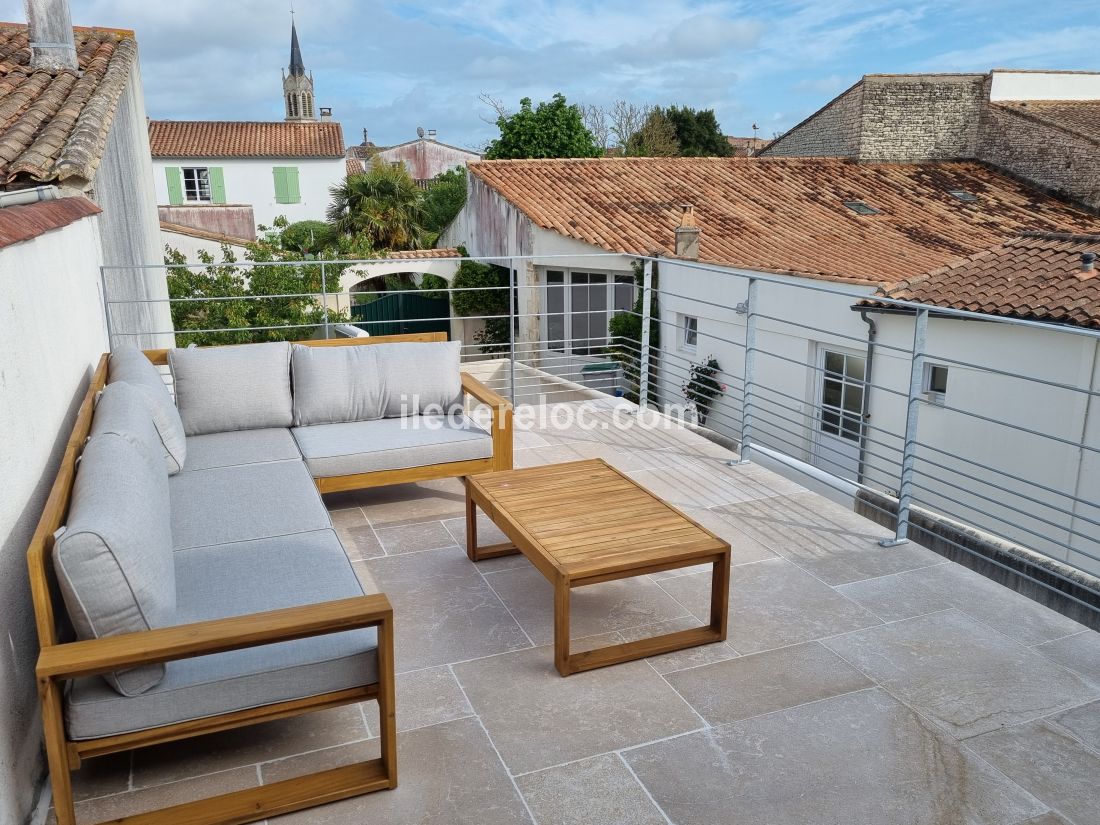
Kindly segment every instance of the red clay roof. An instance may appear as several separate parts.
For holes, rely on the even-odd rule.
[[[881,290],[880,294],[892,298],[987,314],[1100,328],[1100,260],[1088,272],[1081,270],[1082,254],[1087,252],[1100,253],[1100,235],[1073,235],[1054,233],[1031,233],[1014,238],[995,248],[983,251],[953,265],[893,284]],[[868,305],[886,306],[869,300]]]
[[[363,174],[365,170],[362,161],[353,157],[346,157],[346,176],[351,177],[351,176]]]
[[[85,217],[98,214],[102,211],[95,203],[83,197],[66,197],[23,205],[0,208],[0,248],[32,239],[52,230],[59,229]]]
[[[1046,100],[1030,100],[1026,101],[999,101],[991,104],[1014,112],[1044,125],[1057,127],[1084,137],[1096,143],[1100,143],[1100,100],[1076,101]]]
[[[463,257],[457,248],[434,248],[436,249],[406,250],[392,251],[387,253],[386,257],[392,259],[421,259],[444,258],[456,258]]]
[[[1100,232],[1100,219],[976,163],[862,164],[839,158],[597,158],[589,159],[481,161],[469,164],[471,172],[514,204],[537,225],[613,252],[672,254],[682,204],[693,203],[701,235],[701,261],[747,269],[858,283],[884,284],[920,274],[1029,230]],[[881,213],[865,217],[844,206],[844,201],[863,201]],[[965,203],[948,194],[955,189],[972,193],[978,200]]]
[[[252,157],[306,157],[342,158],[345,153],[340,123],[334,122],[257,122],[235,121],[162,121],[150,121],[149,132],[151,154],[156,157],[207,158]]]
[[[31,69],[26,25],[0,22],[0,185],[15,183],[16,188],[31,183],[75,180],[80,187],[93,179],[105,149],[107,136],[138,51],[133,31],[76,27],[74,31],[80,75],[69,71],[50,72]]]

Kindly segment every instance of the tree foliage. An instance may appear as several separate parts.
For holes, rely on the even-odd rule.
[[[452,306],[456,315],[484,319],[484,328],[473,336],[485,354],[503,351],[509,340],[510,302],[509,291],[510,281],[508,270],[502,267],[485,264],[465,259],[460,265],[452,282],[453,290],[470,290],[452,292]]]
[[[654,107],[650,109],[640,127],[630,135],[625,145],[625,155],[639,157],[669,157],[681,155],[681,149],[674,125],[661,108]]]
[[[686,106],[672,106],[662,111],[664,115],[672,124],[679,147],[679,154],[683,156],[696,157],[729,156],[733,155],[733,150],[723,133],[713,110],[696,110]]]
[[[568,103],[562,93],[556,93],[550,101],[540,103],[534,108],[530,97],[520,100],[520,110],[510,115],[501,113],[495,121],[501,135],[489,144],[485,153],[486,159],[599,157],[603,151],[590,131],[585,127],[583,113],[579,107]]]
[[[640,357],[642,337],[642,327],[644,271],[642,261],[633,261],[632,266],[638,295],[631,310],[614,313],[609,322],[610,337],[608,354],[622,365],[626,384],[624,397],[636,404],[639,400]],[[660,316],[658,298],[658,276],[655,270],[651,284],[650,323],[650,353],[660,352]],[[652,358],[650,372],[651,401],[657,396],[656,390],[659,385],[657,368],[658,358]]]
[[[424,229],[436,236],[455,218],[466,202],[467,188],[467,175],[464,166],[438,174],[432,181],[430,186],[424,194]]]
[[[329,190],[333,199],[326,216],[339,233],[346,236],[363,236],[377,250],[404,250],[418,248],[422,245],[427,215],[425,210],[423,193],[402,165],[387,165],[375,163],[363,174],[351,176]]]

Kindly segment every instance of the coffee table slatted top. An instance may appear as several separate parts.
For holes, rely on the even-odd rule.
[[[680,567],[695,556],[704,559],[729,548],[728,543],[600,459],[588,460],[479,475],[467,479],[476,487],[478,502],[494,522],[506,524],[542,551],[531,562],[549,564],[557,575],[572,580],[647,567]]]

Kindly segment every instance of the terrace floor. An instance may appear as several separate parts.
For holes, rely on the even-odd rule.
[[[731,454],[687,430],[585,429],[533,422],[516,435],[516,464],[523,466],[601,456],[727,538],[733,546],[728,642],[561,678],[552,667],[552,590],[521,556],[471,563],[463,553],[463,485],[454,480],[335,495],[328,499],[334,522],[366,587],[386,592],[396,609],[400,788],[282,817],[282,823],[634,825],[985,823],[992,825],[1100,823],[1100,635],[918,546],[879,547],[883,529],[757,465],[726,466]],[[80,821],[93,821],[277,779],[377,754],[376,707],[371,703],[90,762],[76,777]],[[673,630],[703,617],[709,594],[709,573],[690,569],[575,590],[572,630],[600,645]],[[610,425],[608,408],[587,401],[591,420]],[[483,524],[483,540],[491,541],[496,528]]]

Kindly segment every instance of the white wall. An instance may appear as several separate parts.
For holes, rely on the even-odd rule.
[[[219,167],[223,169],[226,199],[228,204],[245,204],[253,206],[256,223],[269,226],[277,216],[284,216],[291,222],[306,220],[324,220],[326,211],[331,202],[330,187],[341,184],[346,176],[346,162],[343,156],[337,158],[199,158],[172,159],[159,157],[153,159],[153,172],[158,204],[168,204],[169,200],[165,168],[170,167]],[[273,168],[278,166],[296,166],[299,171],[300,202],[295,204],[276,204]]]
[[[192,235],[174,232],[162,229],[161,234],[162,245],[166,245],[183,254],[188,263],[199,263],[199,251],[208,253],[217,261],[222,261],[222,243],[217,241],[197,237]],[[239,261],[244,259],[247,249],[241,245],[229,244],[230,248],[237,257]]]
[[[0,787],[0,824],[22,824],[30,809],[43,766],[34,666],[39,651],[24,555],[44,503],[77,409],[99,355],[108,348],[100,286],[101,250],[96,217],[89,217],[26,242],[0,250],[0,276],[5,292],[0,311],[0,462],[4,475],[0,507]]]
[[[993,71],[991,75],[990,100],[1100,100],[1100,73],[1091,72],[1049,72]]]

